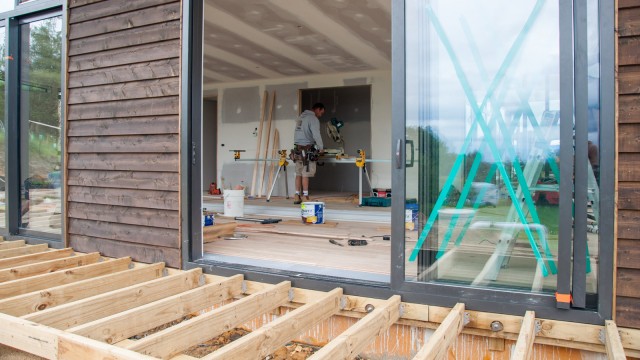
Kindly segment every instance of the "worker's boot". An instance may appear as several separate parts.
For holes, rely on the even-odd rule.
[[[299,194],[295,194],[294,200],[294,204],[301,204],[302,200],[300,195]]]

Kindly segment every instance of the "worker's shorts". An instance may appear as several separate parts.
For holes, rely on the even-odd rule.
[[[314,177],[314,176],[316,172],[316,162],[314,161],[309,161],[308,164],[308,171],[306,165],[304,165],[303,161],[296,161],[295,164],[295,172],[296,176],[300,176],[309,178]]]

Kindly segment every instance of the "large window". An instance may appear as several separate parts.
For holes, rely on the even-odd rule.
[[[6,220],[5,216],[6,212],[6,166],[5,162],[6,132],[6,125],[5,121],[6,117],[5,100],[5,93],[6,75],[5,62],[3,59],[0,63],[0,228],[5,228],[6,224]],[[4,59],[6,55],[5,46],[6,27],[2,26],[0,22],[0,58]]]
[[[61,17],[59,16],[22,24],[20,28],[21,43],[20,94],[20,153],[22,228],[45,232],[60,233],[61,217],[61,196],[60,192],[61,166],[61,68]]]
[[[415,167],[407,168],[405,180],[407,199],[416,199],[418,206],[417,233],[405,238],[405,280],[409,282],[454,285],[484,289],[495,288],[550,295],[559,292],[564,280],[574,285],[574,307],[597,309],[601,231],[600,172],[601,123],[612,127],[611,118],[600,119],[600,59],[598,1],[594,0],[564,12],[562,2],[531,0],[516,3],[505,0],[482,2],[467,0],[427,1],[411,0],[406,2],[406,99],[406,136],[408,156],[415,159]],[[571,41],[571,32],[561,28],[563,21],[574,24],[575,43]],[[573,271],[572,279],[560,275]],[[498,22],[493,15],[502,14]]]

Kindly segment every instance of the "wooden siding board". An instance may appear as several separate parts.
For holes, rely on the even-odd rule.
[[[180,39],[180,21],[173,21],[171,22],[151,25],[140,28],[135,28],[107,34],[93,36],[70,41],[69,46],[69,55],[73,56],[135,46],[175,39]]]
[[[73,8],[83,6],[90,4],[100,2],[105,0],[69,0],[69,8]]]
[[[166,135],[141,135],[119,136],[102,136],[80,137],[70,137],[68,143],[68,151],[71,153],[177,153],[179,150],[179,137],[176,133]]]
[[[68,176],[68,185],[91,187],[100,187],[130,189],[156,190],[163,191],[177,191],[179,184],[179,174],[167,172],[142,172],[120,171],[104,171],[82,170],[70,170]]]
[[[618,8],[621,9],[635,7],[640,7],[640,0],[618,0]]]
[[[640,183],[634,183],[620,182],[618,185],[618,191],[619,195],[618,202],[618,208],[628,210],[640,210]]]
[[[618,26],[619,36],[635,36],[640,35],[640,7],[632,7],[634,8],[629,8],[619,11],[618,16]]]
[[[618,239],[617,259],[617,263],[619,268],[640,269],[640,262],[637,260],[640,259],[640,239]]]
[[[107,68],[92,70],[76,71],[69,74],[68,87],[72,88],[101,85],[134,81],[140,81],[145,80],[179,76],[179,58],[172,58],[170,59],[164,59],[153,61],[130,64]]]
[[[128,64],[165,59],[175,58],[179,56],[180,48],[179,40],[170,40],[155,43],[136,46],[105,51],[103,52],[86,54],[70,57],[69,61],[68,70],[70,72],[103,68]]]
[[[629,71],[620,72],[618,77],[619,81],[619,94],[624,95],[635,95],[640,94],[640,71],[637,67],[633,67],[635,71],[633,71],[630,68]]]
[[[618,182],[626,182],[635,181],[640,179],[640,154],[634,153],[620,153],[618,156]]]
[[[88,220],[69,218],[69,234],[88,236],[132,243],[155,246],[169,247],[178,248],[178,238],[177,229],[171,229],[152,227],[146,227],[135,225],[113,223],[101,221]]]
[[[640,270],[638,269],[618,268],[617,273],[616,284],[617,291],[616,289],[617,296],[621,296],[630,297],[640,298]]]
[[[142,117],[132,118],[105,119],[97,120],[81,120],[69,121],[67,125],[69,137],[94,136],[140,135],[175,134],[179,133],[179,121],[177,116],[169,116]]]
[[[640,123],[640,95],[620,95],[619,98],[619,123]]]
[[[179,20],[181,11],[179,2],[175,2],[167,4],[143,9],[137,11],[132,11],[90,21],[73,24],[69,25],[69,38],[70,40],[102,34],[115,32],[122,30],[153,24],[168,22],[174,20]]]
[[[139,208],[173,210],[179,210],[179,199],[178,192],[157,191],[149,190],[139,190],[90,187],[69,186],[67,196],[70,201],[97,204],[124,206]]]
[[[636,153],[640,152],[640,124],[620,124],[618,128],[618,146],[619,152],[627,152]]]
[[[128,154],[125,156],[122,154],[69,154],[68,169],[71,170],[75,169],[82,170],[107,170],[130,171],[146,171],[169,172],[179,172],[179,154]]]
[[[624,210],[622,209],[618,211],[617,225],[618,233],[618,238],[631,239],[636,239],[640,240],[640,211],[632,210]]]
[[[107,103],[97,103],[69,105],[68,110],[68,120],[97,119],[106,119],[141,116],[141,117],[165,115],[178,115],[179,98],[176,96],[171,97],[115,101]]]
[[[115,223],[174,229],[179,229],[180,220],[178,211],[155,209],[150,209],[127,207],[108,205],[71,202],[68,209],[68,215],[70,218],[110,222]]]
[[[71,9],[69,15],[69,23],[71,24],[106,17],[112,16],[124,13],[164,4],[174,2],[177,0],[138,0],[134,1],[128,0],[110,0],[89,4],[79,9],[76,9],[70,5]],[[78,1],[70,1],[71,4]]]
[[[92,252],[97,251],[103,254],[110,254],[114,257],[130,257],[135,261],[147,263],[165,262],[168,267],[179,268],[181,259],[180,258],[181,254],[179,249],[130,243],[86,236],[74,235],[69,235],[70,245],[78,251],[85,252]]]
[[[640,299],[627,297],[617,296],[616,312],[616,316],[615,320],[618,326],[627,327],[636,327],[637,329],[637,324],[640,324]]]
[[[640,64],[640,51],[637,49],[640,48],[640,37],[623,37],[619,39],[619,50],[618,57],[620,66]]]
[[[177,96],[179,93],[179,81],[177,77],[169,78],[139,81],[117,84],[70,89],[68,95],[68,100],[69,104],[89,103],[111,101],[135,99],[140,99],[156,97]]]

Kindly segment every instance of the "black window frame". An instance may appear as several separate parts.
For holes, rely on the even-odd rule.
[[[599,263],[598,270],[598,309],[594,311],[575,308],[562,309],[553,295],[484,288],[473,288],[464,286],[406,282],[404,276],[404,227],[395,224],[404,224],[404,198],[392,198],[391,278],[389,283],[368,282],[349,278],[347,271],[344,278],[277,270],[259,266],[240,265],[203,259],[200,190],[202,186],[201,180],[202,58],[203,4],[199,1],[183,1],[183,23],[181,123],[181,179],[182,245],[183,267],[187,269],[201,267],[208,273],[228,276],[240,273],[248,280],[275,283],[284,280],[292,280],[292,286],[322,290],[343,287],[345,293],[380,298],[400,294],[404,301],[450,307],[463,300],[471,310],[521,315],[527,310],[535,310],[537,317],[602,325],[606,319],[612,319],[613,297],[614,215],[600,219]],[[601,214],[613,214],[614,207],[615,113],[615,53],[614,42],[615,8],[612,2],[599,0],[600,76],[600,109],[601,125],[600,129],[601,159],[600,200]],[[392,1],[392,143],[391,156],[399,166],[392,174],[393,194],[405,194],[404,171],[405,155],[402,151],[405,134],[405,45],[404,1]],[[575,20],[583,10],[580,0],[560,0],[561,86],[561,103],[571,109],[575,103],[577,109],[587,106],[585,93],[573,92],[575,78],[586,73],[586,65],[573,58],[573,48],[582,48],[586,29],[582,20]],[[567,160],[570,167],[564,174],[572,174],[574,161],[578,161],[587,154],[579,150],[575,159],[571,149],[565,146],[560,155],[562,161]],[[571,265],[559,269],[558,291],[570,291]],[[564,258],[571,256],[570,244],[559,251],[559,257]],[[564,112],[565,124],[571,124],[573,113]],[[586,180],[581,178],[574,184],[585,188]],[[570,215],[565,215],[560,220],[573,222]],[[572,193],[573,182],[564,181],[570,188]]]

